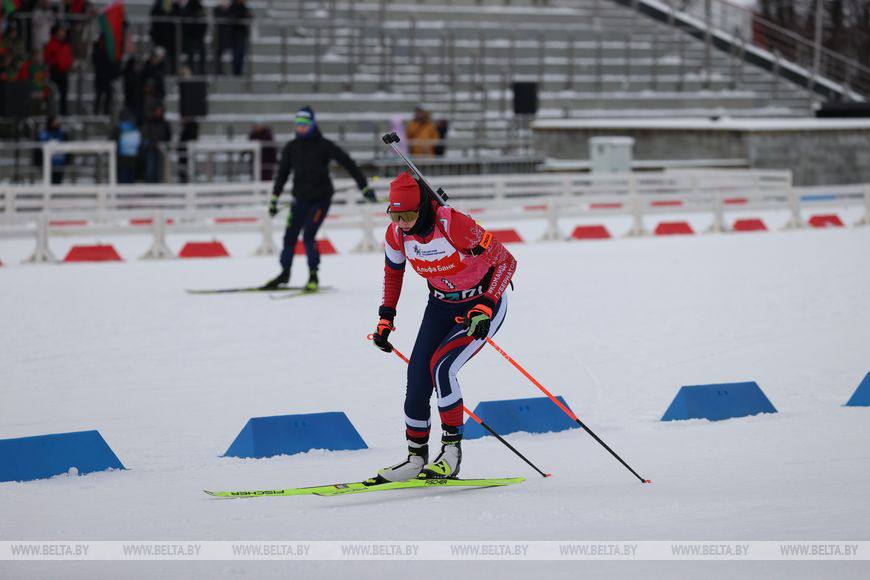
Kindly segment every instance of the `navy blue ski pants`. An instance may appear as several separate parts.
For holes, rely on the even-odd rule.
[[[310,271],[317,270],[320,262],[320,254],[317,247],[316,235],[326,216],[331,204],[331,197],[312,200],[294,199],[290,208],[290,214],[284,237],[283,246],[280,258],[282,269],[290,271],[298,238],[301,231]]]
[[[419,445],[428,442],[431,424],[430,417],[430,401],[433,390],[437,393],[440,418],[443,427],[458,428],[460,434],[464,418],[462,394],[456,376],[460,368],[486,344],[484,340],[467,336],[467,329],[454,321],[457,316],[464,316],[476,302],[452,303],[443,301],[430,295],[410,360],[408,371],[405,404],[406,433],[408,440]],[[495,307],[488,337],[494,336],[503,323],[507,309],[507,296],[505,293]]]

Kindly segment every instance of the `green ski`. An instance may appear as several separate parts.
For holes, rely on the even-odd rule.
[[[403,489],[437,488],[450,487],[501,487],[520,483],[526,480],[523,476],[510,478],[454,479],[424,478],[400,482],[386,482],[378,483],[376,479],[359,482],[342,483],[329,485],[272,490],[244,491],[214,491],[204,490],[206,494],[216,497],[227,498],[310,495],[329,496],[347,495],[357,493]]]
[[[198,295],[228,294],[233,293],[249,293],[268,292],[272,293],[299,292],[305,290],[305,286],[287,286],[275,288],[265,288],[261,286],[257,287],[243,287],[215,289],[187,289],[186,292],[190,294]],[[327,286],[322,289],[332,288]]]
[[[279,294],[270,294],[270,299],[277,300],[282,300],[304,296],[309,295],[313,295],[323,293],[328,293],[336,291],[332,286],[321,286],[315,290],[311,290],[303,288],[292,292],[287,292]]]

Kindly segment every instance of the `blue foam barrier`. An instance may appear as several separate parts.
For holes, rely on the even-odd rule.
[[[818,201],[836,201],[839,197],[835,194],[812,194],[810,195],[805,195],[801,196],[801,201],[811,202]]]
[[[487,401],[480,402],[473,411],[478,417],[500,435],[516,432],[543,433],[561,431],[580,427],[547,397],[536,397],[520,399]],[[490,436],[489,432],[469,417],[464,426],[464,439],[473,439]],[[556,396],[559,401],[569,408],[562,396]]]
[[[776,413],[776,410],[755,381],[750,382],[684,386],[680,389],[661,420],[666,421],[692,419],[707,419],[713,421],[766,413]]]
[[[367,446],[344,412],[326,412],[322,413],[298,414],[250,418],[246,424],[223,456],[246,458],[264,458],[280,455],[290,455],[315,449],[336,450],[351,450],[366,449]]]
[[[69,472],[74,467],[80,475],[112,469],[126,469],[97,430],[44,435],[0,440],[0,482],[38,480]]]
[[[870,371],[859,385],[845,406],[870,406]]]

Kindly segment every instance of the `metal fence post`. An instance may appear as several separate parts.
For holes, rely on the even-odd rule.
[[[575,54],[576,46],[575,48],[576,39],[575,35],[569,32],[566,37],[568,56],[567,61],[568,70],[566,76],[565,88],[570,89],[574,88],[576,83],[575,74]]]
[[[684,88],[685,76],[685,49],[687,40],[686,37],[688,35],[679,33],[678,70],[677,90],[681,92]]]
[[[600,29],[596,29],[596,56],[595,61],[596,75],[596,86],[597,92],[601,92],[603,89],[603,44],[602,33]]]
[[[712,195],[713,211],[713,221],[707,233],[721,233],[727,230],[724,221],[724,196],[718,192],[714,192]],[[692,180],[696,182],[696,178]]]
[[[779,82],[780,71],[781,61],[781,55],[778,50],[774,49],[773,53],[774,55],[773,72],[773,83],[771,89],[771,98],[775,100],[778,98]]]
[[[559,198],[554,196],[547,197],[546,206],[547,227],[540,241],[552,241],[565,239],[558,226],[559,206]]]
[[[49,235],[47,214],[43,211],[40,215],[37,221],[36,240],[36,246],[32,255],[23,262],[25,263],[54,263],[58,262],[57,258],[52,253],[48,244]]]
[[[386,77],[386,69],[387,65],[386,58],[386,32],[382,21],[381,20],[378,35],[379,33],[380,59],[380,86],[381,90],[387,90]],[[381,0],[382,7],[384,0]]]
[[[288,36],[286,27],[281,27],[281,81],[285,86],[288,81]]]
[[[800,196],[791,186],[788,191],[788,202],[790,213],[790,219],[783,229],[799,229],[803,227],[803,222],[800,211]]]
[[[261,235],[262,236],[260,245],[254,252],[255,255],[273,255],[277,253],[272,234],[272,219],[268,212],[264,211],[261,214],[259,223]]]
[[[864,193],[865,213],[862,219],[857,222],[856,225],[870,225],[870,185],[864,185]]]
[[[320,25],[315,25],[315,34],[314,59],[313,91],[316,92],[320,90],[321,74],[321,35],[322,31]]]
[[[364,204],[359,206],[362,213],[361,214],[360,226],[362,231],[362,238],[358,245],[351,250],[354,253],[362,253],[377,251],[377,245],[376,240],[373,234],[374,226],[374,221],[372,213],[371,206]]]
[[[712,0],[705,0],[704,9],[705,27],[704,40],[705,44],[704,61],[704,88],[709,89],[711,80],[712,64]]]
[[[166,238],[165,229],[166,221],[163,211],[155,211],[152,215],[152,236],[153,234],[152,244],[148,251],[139,258],[142,259],[163,259],[174,258],[175,256],[166,243]]]
[[[410,28],[408,40],[409,44],[409,63],[413,63],[415,59],[416,51],[416,46],[417,24],[416,18],[412,17],[410,19]]]

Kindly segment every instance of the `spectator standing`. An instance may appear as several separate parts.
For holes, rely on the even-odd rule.
[[[446,146],[445,142],[447,133],[449,128],[448,120],[442,119],[436,122],[436,126],[439,138],[439,143],[434,148],[434,154],[440,157],[444,156],[446,152]]]
[[[205,75],[205,36],[207,29],[205,10],[200,0],[188,0],[181,10],[183,21],[182,27],[183,49],[190,67],[195,75]]]
[[[52,29],[55,23],[55,14],[51,7],[50,0],[39,0],[34,8],[32,18],[32,39],[31,47],[33,52],[41,52],[52,36]]]
[[[182,130],[179,138],[178,157],[178,177],[180,183],[188,183],[193,177],[190,173],[189,169],[188,142],[197,141],[199,136],[199,123],[192,117],[186,116],[181,119]]]
[[[172,136],[171,127],[164,117],[164,108],[161,104],[156,106],[152,114],[146,123],[143,132],[143,143],[145,158],[145,181],[149,183],[159,183],[163,181],[163,172],[162,155],[160,149],[160,144],[170,142]]]
[[[432,121],[427,111],[421,106],[416,106],[414,112],[414,117],[406,126],[406,134],[409,141],[410,150],[411,154],[417,157],[432,157],[434,154],[434,148],[439,138],[438,130],[436,126]]]
[[[74,59],[79,60],[83,60],[87,58],[88,45],[90,38],[89,26],[91,18],[95,15],[96,11],[92,3],[85,0],[64,0],[64,13],[67,18],[67,22],[69,30],[68,36],[72,46]]]
[[[214,47],[215,74],[219,75],[223,75],[223,68],[222,59],[223,55],[231,46],[232,29],[230,7],[229,0],[221,0],[219,4],[214,7],[213,12],[213,17],[215,24]]]
[[[95,92],[94,115],[112,115],[114,97],[113,83],[120,73],[118,65],[109,56],[104,37],[102,34],[99,39],[93,45],[92,60],[94,68],[94,86]]]
[[[153,86],[154,96],[161,100],[165,98],[165,87],[166,65],[165,56],[167,51],[162,47],[158,46],[154,48],[151,56],[143,69],[141,79],[143,86],[152,80]],[[146,115],[150,112],[146,111]]]
[[[113,132],[112,137],[118,144],[118,182],[124,184],[135,183],[138,179],[142,142],[142,134],[137,126],[132,112],[125,108],[121,113],[118,124]]]
[[[245,57],[249,33],[250,23],[253,16],[246,4],[245,0],[234,0],[229,8],[232,21],[232,27],[231,36],[233,60],[233,74],[240,77],[243,73]]]
[[[73,63],[73,56],[72,47],[68,40],[66,27],[60,24],[55,24],[51,31],[51,38],[45,46],[43,54],[45,63],[48,67],[50,79],[57,89],[59,98],[58,102],[60,116],[67,116],[68,75]]]
[[[260,123],[258,123],[253,126],[251,131],[248,136],[249,140],[261,141],[261,172],[260,179],[263,181],[272,181],[277,163],[277,148],[274,142],[274,135],[270,127]]]
[[[182,14],[179,5],[172,0],[156,0],[150,12],[151,19],[150,36],[154,45],[164,47],[169,74],[174,74],[176,70],[178,50],[177,44],[179,19]]]
[[[130,54],[125,63],[122,71],[124,98],[124,108],[133,116],[137,123],[141,122],[142,116],[143,85],[142,80],[142,66],[135,54]]]
[[[41,129],[38,135],[38,139],[41,143],[56,142],[62,142],[67,140],[67,136],[61,127],[59,119],[53,115],[48,117],[45,128]],[[51,180],[52,184],[61,184],[63,180],[64,176],[65,167],[67,163],[67,155],[63,153],[57,153],[52,155],[51,164]],[[41,156],[39,156],[40,161],[41,163]]]

